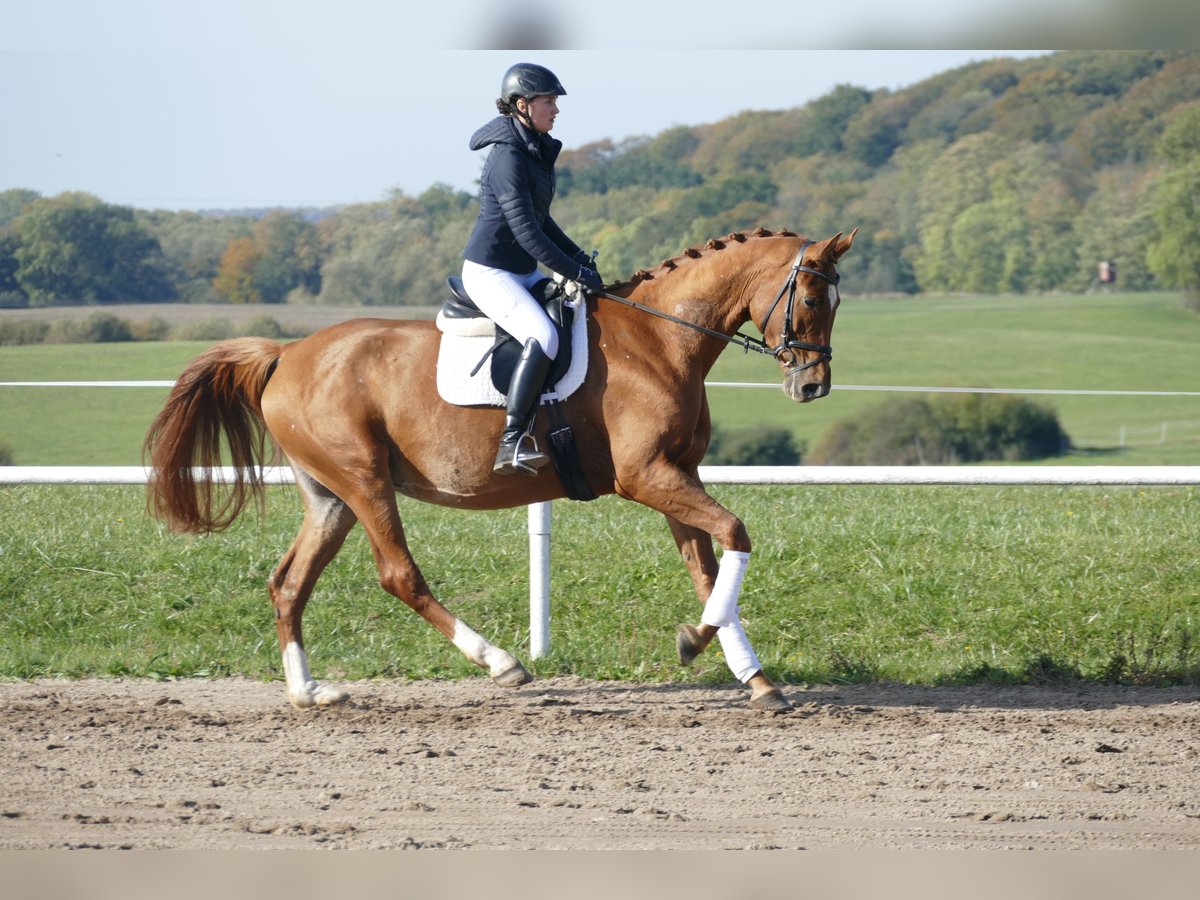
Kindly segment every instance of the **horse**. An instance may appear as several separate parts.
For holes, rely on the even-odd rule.
[[[175,532],[202,533],[225,530],[250,502],[264,503],[263,467],[284,456],[293,471],[305,511],[299,533],[268,579],[288,697],[298,709],[344,702],[348,693],[311,677],[300,621],[315,584],[357,521],[366,531],[382,587],[412,608],[503,688],[527,684],[533,677],[514,655],[486,640],[434,598],[407,544],[395,494],[459,509],[492,510],[563,498],[564,484],[549,466],[533,476],[492,472],[493,454],[504,419],[502,408],[451,405],[440,398],[435,383],[440,334],[430,321],[363,318],[329,326],[293,343],[246,337],[219,342],[187,364],[148,430],[143,449],[148,468],[147,508]],[[729,342],[773,356],[782,373],[782,389],[791,400],[806,404],[830,393],[831,332],[840,298],[836,266],[858,231],[813,242],[793,232],[761,229],[712,240],[586,298],[588,367],[586,381],[560,405],[573,428],[581,472],[594,495],[615,494],[663,514],[704,609],[699,623],[678,626],[675,649],[686,666],[717,637],[733,674],[751,689],[750,707],[782,711],[790,705],[759,664],[739,620],[738,600],[752,545],[744,523],[708,494],[697,472],[712,432],[704,378]],[[232,480],[223,482],[217,470],[226,454],[233,464]],[[547,424],[544,410],[531,429],[544,442]],[[738,331],[749,320],[764,334],[761,341]]]

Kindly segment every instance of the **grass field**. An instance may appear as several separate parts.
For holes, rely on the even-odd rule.
[[[894,300],[854,300],[842,303],[834,331],[833,394],[798,410],[781,392],[763,390],[748,403],[747,390],[718,388],[709,391],[715,421],[723,427],[744,427],[760,421],[789,426],[811,446],[831,424],[902,395],[838,390],[835,385],[893,385],[1081,390],[1200,391],[1200,316],[1185,309],[1176,295],[1082,295],[1049,297],[929,298]],[[1053,407],[1084,458],[1070,461],[1117,464],[1194,464],[1200,461],[1200,397],[1120,397],[1072,395],[1027,398]],[[757,382],[775,381],[761,358],[727,350],[711,380]],[[1139,445],[1119,448],[1122,426]],[[1157,445],[1163,422],[1168,423],[1166,444]]]
[[[831,424],[901,395],[836,389],[836,385],[892,385],[1109,390],[1194,391],[1200,388],[1200,316],[1183,308],[1178,296],[1162,294],[871,300],[849,300],[842,305],[834,335],[834,393],[822,400],[799,408],[776,389],[712,388],[709,398],[718,427],[734,429],[760,424],[789,428],[811,447]],[[0,442],[7,443],[16,464],[137,464],[147,426],[165,397],[166,389],[0,388]],[[1200,397],[1116,397],[1079,395],[1030,398],[1053,406],[1085,461],[1119,464],[1189,464],[1200,461]],[[207,345],[200,343],[0,346],[0,381],[51,380],[170,380]],[[712,381],[779,383],[775,365],[759,354],[747,355],[733,348],[724,353],[710,377]],[[1129,446],[1120,448],[1122,427]],[[1167,439],[1159,444],[1165,422]]]
[[[796,487],[776,488],[717,486],[713,495],[745,519],[756,547],[741,603],[748,630],[769,674],[792,683],[889,680],[921,683],[1111,681],[1159,683],[1200,679],[1200,492],[1193,488]],[[140,487],[40,487],[0,488],[0,677],[112,675],[279,677],[280,665],[264,581],[299,526],[299,504],[292,488],[272,488],[265,519],[247,513],[228,533],[203,537],[175,537],[144,516]],[[539,675],[574,673],[591,678],[726,681],[731,678],[715,648],[685,671],[674,661],[674,627],[698,617],[697,603],[662,516],[610,496],[588,504],[558,502],[554,514],[551,654],[533,665]],[[380,587],[361,529],[356,529],[320,582],[304,623],[318,678],[460,677],[479,673],[446,640]],[[528,567],[525,511],[468,512],[402,501],[408,536],[435,594],[480,632],[528,660]]]
[[[770,674],[791,682],[897,680],[927,683],[1091,679],[1150,683],[1200,679],[1197,627],[1200,616],[1200,494],[1192,488],[717,487],[713,494],[747,521],[756,549],[743,601],[747,627]],[[0,489],[0,677],[108,674],[277,676],[280,666],[263,582],[298,527],[299,503],[289,488],[273,489],[264,521],[247,514],[229,533],[199,538],[171,536],[145,517],[139,487],[11,487]],[[834,384],[1184,391],[1200,387],[1200,319],[1169,294],[1089,297],[850,300],[842,305],[834,340]],[[555,504],[553,652],[534,666],[539,674],[575,673],[598,678],[727,680],[729,676],[715,651],[684,672],[673,661],[673,626],[696,617],[696,600],[661,517],[611,497],[592,504]],[[362,533],[357,529],[323,579],[305,622],[315,671],[322,677],[456,677],[477,672],[448,643],[379,587]],[[403,502],[409,537],[435,593],[486,636],[526,656],[528,574],[524,511],[465,513]],[[165,389],[0,389],[0,435],[19,464],[135,464],[148,423],[165,397]],[[1200,397],[1047,397],[1084,456],[1065,461],[1117,464],[1196,464],[1200,459]],[[0,347],[0,380],[173,379],[203,343]],[[828,398],[799,408],[776,390],[713,389],[709,394],[718,426],[733,429],[764,423],[789,428],[811,445],[831,423],[897,395],[837,390]],[[713,381],[778,382],[771,362],[730,349],[710,376]],[[1169,422],[1166,442],[1119,449],[1120,429],[1160,431]]]

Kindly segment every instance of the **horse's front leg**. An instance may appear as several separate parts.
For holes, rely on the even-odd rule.
[[[715,634],[720,641],[728,665],[736,678],[752,687],[751,703],[757,708],[787,709],[787,702],[764,673],[740,622],[738,602],[751,551],[750,539],[743,523],[706,493],[695,466],[685,469],[662,457],[649,463],[632,457],[617,467],[618,494],[665,514],[705,609],[698,626],[685,626],[676,642],[684,664],[705,648]],[[724,554],[718,566],[712,544],[714,540],[721,546]]]
[[[689,665],[716,637],[721,642],[723,652],[733,674],[752,688],[750,705],[767,710],[787,710],[790,706],[779,690],[765,674],[740,622],[737,601],[749,558],[749,551],[726,551],[719,565],[714,552],[712,538],[708,533],[667,516],[673,537],[691,576],[698,596],[706,606],[699,625],[681,624],[677,632],[677,649],[682,665]],[[721,574],[724,567],[725,579]]]

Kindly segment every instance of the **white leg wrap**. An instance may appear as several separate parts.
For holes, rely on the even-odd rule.
[[[711,593],[705,604],[701,623],[721,628],[736,624],[738,620],[738,600],[749,562],[750,553],[728,550],[723,553],[720,561],[718,575]]]
[[[761,665],[740,622],[735,621],[732,625],[719,628],[717,635],[727,664],[732,672],[739,681],[745,683],[757,672],[761,669]]]

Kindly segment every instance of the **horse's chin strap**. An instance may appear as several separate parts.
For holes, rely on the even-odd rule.
[[[806,241],[801,247],[784,284],[763,321],[763,326],[759,329],[765,337],[760,339],[738,332],[731,336],[605,291],[588,291],[592,294],[739,346],[746,352],[751,350],[771,356],[785,365],[789,373],[800,372],[832,359],[832,346],[796,340],[791,324],[794,308],[798,272],[804,272],[818,276],[836,286],[840,281],[840,275],[836,272],[832,275],[802,264],[804,253],[815,242]],[[785,317],[779,344],[773,347],[765,342],[766,328],[773,313],[786,293],[787,298]],[[796,363],[795,350],[813,351],[819,354],[816,359],[800,364]]]

